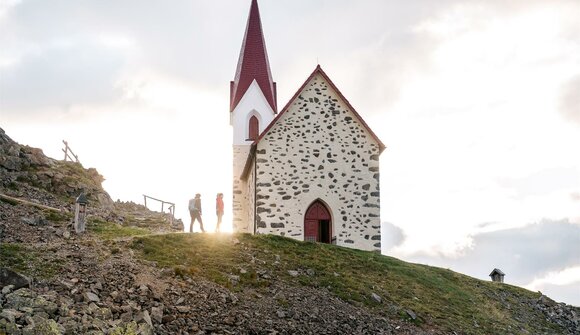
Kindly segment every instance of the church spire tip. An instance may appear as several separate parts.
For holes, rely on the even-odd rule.
[[[276,88],[271,74],[262,27],[258,4],[257,0],[252,0],[245,33],[234,80],[231,85],[231,111],[233,111],[253,81],[256,81],[274,112],[277,112],[276,101]]]

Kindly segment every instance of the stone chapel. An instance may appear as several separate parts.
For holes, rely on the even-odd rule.
[[[275,234],[300,240],[325,243],[365,250],[381,250],[379,156],[385,147],[320,66],[316,67],[291,99],[281,110],[277,110],[277,92],[269,64],[257,0],[252,0],[244,38],[234,79],[230,84],[230,123],[233,127],[233,226],[235,231],[256,234]]]

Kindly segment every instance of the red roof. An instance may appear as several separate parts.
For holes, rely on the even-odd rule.
[[[276,85],[273,81],[269,64],[257,0],[252,0],[249,16],[237,67],[234,81],[231,82],[230,91],[231,104],[230,111],[234,110],[246,92],[253,81],[256,80],[266,99],[276,114],[277,111],[276,102]]]
[[[309,77],[297,91],[282,110],[272,121],[256,140],[253,144],[257,144],[268,132],[289,108],[294,101],[300,94],[304,89],[309,82],[313,79],[316,74],[320,74],[330,86],[334,91],[336,91],[339,97],[346,105],[349,110],[355,115],[358,120],[366,129],[379,145],[379,153],[382,153],[386,147],[382,142],[370,128],[368,125],[344,96],[331,80],[328,76],[322,69],[319,64]]]

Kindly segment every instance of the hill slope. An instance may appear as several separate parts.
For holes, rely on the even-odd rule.
[[[577,325],[566,330],[557,324],[568,325],[569,318],[577,320],[579,308],[569,308],[563,313],[561,304],[556,304],[545,296],[514,286],[478,280],[449,270],[406,262],[373,253],[348,249],[330,245],[307,243],[276,236],[261,236],[237,235],[234,239],[197,235],[173,234],[138,237],[133,241],[132,248],[141,251],[144,258],[165,267],[172,267],[176,272],[209,279],[236,291],[255,289],[267,291],[271,287],[303,287],[316,288],[325,294],[337,297],[369,311],[378,318],[399,319],[419,326],[425,329],[435,329],[443,333],[494,334],[524,333],[539,334],[557,334],[578,331]],[[284,301],[278,304],[279,308],[284,306]]]
[[[93,169],[86,170],[78,164],[56,161],[45,157],[40,150],[18,145],[0,130],[0,193],[60,209],[59,212],[8,200],[0,200],[0,334],[154,334],[276,334],[579,334],[579,308],[556,303],[543,295],[512,286],[481,281],[449,270],[409,263],[381,255],[327,245],[300,242],[276,236],[212,235],[167,233],[180,228],[171,226],[166,214],[151,212],[137,204],[112,202],[101,186],[102,177]],[[79,236],[71,232],[72,205],[79,190],[88,191],[90,199],[88,232]],[[6,286],[18,282],[18,287]]]

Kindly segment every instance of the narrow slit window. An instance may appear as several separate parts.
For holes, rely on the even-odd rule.
[[[257,117],[256,116],[252,116],[249,121],[249,130],[248,135],[249,133],[248,139],[251,140],[255,140],[258,138],[259,134],[259,122]]]

